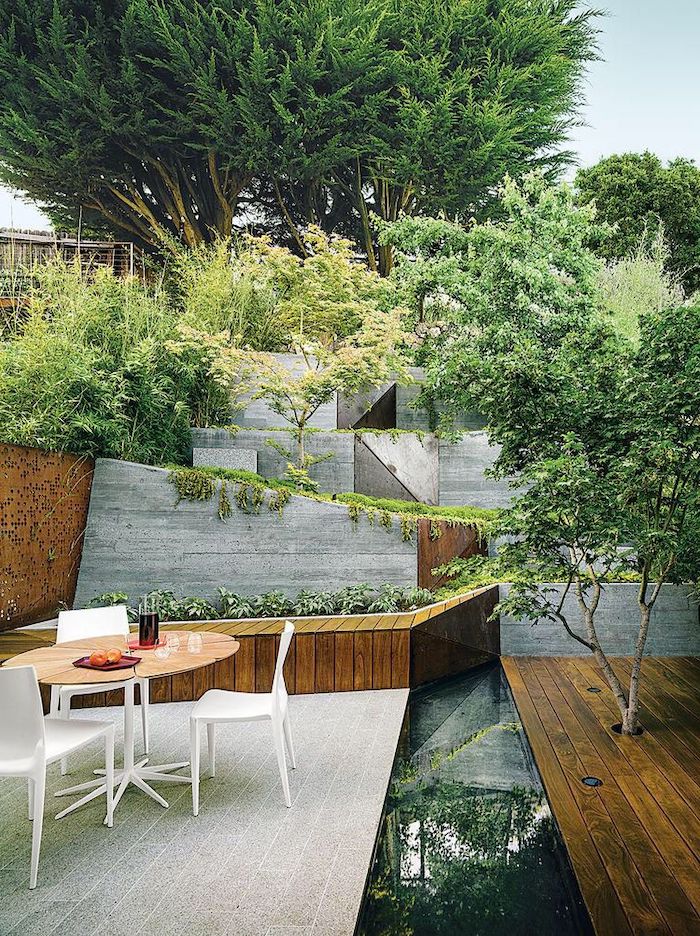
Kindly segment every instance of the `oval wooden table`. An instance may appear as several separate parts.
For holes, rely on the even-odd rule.
[[[149,766],[147,757],[135,763],[134,726],[134,676],[153,678],[173,675],[206,666],[231,656],[239,649],[240,644],[231,636],[214,632],[196,632],[196,636],[201,638],[201,649],[195,652],[188,650],[188,642],[195,632],[179,632],[167,631],[167,638],[178,636],[181,645],[166,658],[159,658],[153,650],[129,649],[124,635],[83,639],[28,651],[11,658],[2,665],[9,667],[29,665],[34,666],[39,683],[47,685],[108,684],[112,682],[125,682],[124,719],[124,767],[115,773],[115,783],[118,787],[114,799],[115,810],[128,785],[132,784],[166,808],[168,802],[149,785],[153,782],[191,783],[191,778],[171,773],[176,770],[189,766],[189,762]],[[140,662],[129,668],[107,671],[74,667],[74,661],[98,649],[107,649],[117,647],[125,653],[140,657]],[[106,792],[106,785],[103,777],[56,792],[57,797],[85,792],[86,794],[57,815],[57,820]]]

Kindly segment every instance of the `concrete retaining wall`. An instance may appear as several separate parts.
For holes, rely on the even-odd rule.
[[[333,590],[355,583],[414,585],[417,579],[416,545],[402,541],[398,522],[390,533],[377,524],[373,528],[361,516],[357,523],[350,521],[346,506],[322,503],[301,497],[292,497],[280,516],[263,504],[258,515],[241,512],[234,504],[232,515],[225,523],[218,518],[216,498],[209,502],[182,502],[175,508],[176,492],[164,470],[126,462],[99,459],[96,465],[75,602],[79,608],[101,593],[123,591],[134,597],[153,589],[168,589],[181,596],[201,596],[213,600],[217,586],[223,585],[242,594],[255,594],[277,589],[293,595],[303,588]]]
[[[254,400],[252,392],[248,397],[241,397],[232,413],[232,421],[239,425],[249,428],[273,428],[280,425],[281,419],[279,415],[271,410],[263,399]],[[337,398],[335,393],[329,402],[321,405],[309,421],[309,425],[317,428],[334,429],[337,424]],[[278,353],[271,355],[292,373],[302,374],[306,367],[300,355]]]
[[[650,655],[700,655],[700,631],[698,603],[692,596],[690,587],[664,585],[652,612],[651,624],[645,652]],[[639,612],[637,602],[638,586],[632,582],[607,585],[595,617],[596,626],[603,648],[613,656],[632,656],[639,625]],[[535,655],[540,656],[585,655],[588,651],[569,636],[560,623],[542,620],[533,625],[526,621],[517,621],[508,615],[501,615],[501,653],[505,656]],[[573,629],[578,633],[583,633],[575,597],[571,595],[565,600],[564,611]],[[501,585],[501,598],[508,594],[510,585]],[[560,590],[565,586],[560,584],[548,586]]]
[[[317,456],[333,451],[333,457],[312,467],[309,474],[319,483],[321,492],[334,493],[354,491],[372,496],[422,501],[443,506],[468,505],[487,508],[507,506],[512,493],[506,482],[488,479],[483,472],[493,464],[498,452],[497,447],[489,445],[485,431],[468,432],[456,445],[425,433],[420,441],[417,436],[402,434],[392,440],[390,433],[363,433],[357,443],[352,432],[323,431],[308,433],[306,450]],[[268,439],[288,447],[291,441],[287,432],[241,429],[234,436],[224,429],[192,429],[193,446],[200,450],[213,449],[248,451],[255,450],[258,454],[258,472],[265,477],[282,477],[286,470],[286,460],[268,444]],[[213,456],[207,455],[207,464],[214,464]],[[220,466],[228,467],[223,458]]]
[[[468,432],[460,441],[454,444],[441,440],[439,447],[439,505],[444,506],[469,505],[485,508],[495,508],[508,506],[512,493],[506,481],[496,481],[485,476],[484,471],[492,466],[498,454],[499,448],[489,444],[486,432]]]
[[[287,448],[294,445],[289,433],[271,430],[250,430],[242,429],[234,435],[223,429],[192,429],[193,445],[197,448],[214,448],[234,450],[257,450],[257,472],[266,478],[283,477],[286,471],[288,461],[268,443],[268,439]],[[319,489],[325,493],[353,492],[354,488],[354,437],[352,433],[329,432],[309,432],[306,438],[306,450],[311,454],[320,456],[332,451],[333,458],[318,463],[310,468],[310,476],[319,483]]]
[[[402,429],[428,431],[435,428],[431,426],[429,416],[426,410],[416,407],[415,403],[421,391],[425,376],[424,368],[408,368],[414,382],[407,385],[397,385],[396,392],[396,427]],[[479,430],[484,428],[486,422],[480,413],[466,413],[456,420],[455,427],[460,430]]]

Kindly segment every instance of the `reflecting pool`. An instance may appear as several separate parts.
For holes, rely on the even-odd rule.
[[[357,929],[358,936],[449,936],[458,934],[562,936],[592,932],[555,823],[551,815],[507,682],[498,663],[461,678],[412,692],[394,766],[377,848]]]

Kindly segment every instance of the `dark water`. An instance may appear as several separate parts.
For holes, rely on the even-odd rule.
[[[412,694],[394,767],[382,827],[357,930],[358,936],[481,936],[556,936],[591,933],[590,925],[538,776],[501,667],[497,666]]]

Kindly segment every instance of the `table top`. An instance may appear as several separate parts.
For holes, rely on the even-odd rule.
[[[188,641],[194,632],[182,631],[167,631],[168,635],[177,634],[180,640],[180,648],[165,659],[159,659],[153,650],[128,650],[125,635],[87,638],[32,650],[19,654],[6,661],[3,665],[9,667],[34,665],[39,683],[50,685],[74,685],[119,683],[135,677],[152,678],[172,675],[206,666],[231,656],[239,649],[240,643],[229,635],[204,631],[196,632],[202,639],[201,653],[193,653],[188,650]],[[142,658],[132,667],[109,671],[81,668],[73,666],[74,661],[99,649],[105,650],[117,647],[125,653]]]

